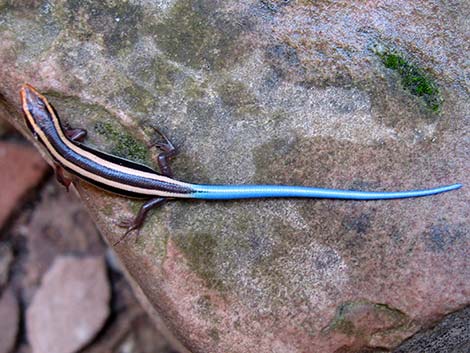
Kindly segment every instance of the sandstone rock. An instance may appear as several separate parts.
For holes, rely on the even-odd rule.
[[[438,324],[431,328],[418,333],[405,342],[392,352],[394,353],[412,353],[416,352],[437,353],[462,353],[470,351],[470,306],[464,309],[451,314],[446,317]]]
[[[9,245],[5,243],[0,243],[0,290],[5,286],[8,281],[10,266],[13,260],[13,254],[11,249]]]
[[[12,212],[18,205],[22,198],[26,196],[27,192],[36,186],[43,177],[47,169],[47,165],[39,154],[33,147],[12,142],[0,141],[0,185],[2,185],[2,189],[0,197],[0,228],[4,223]]]
[[[48,272],[44,276],[43,281],[27,311],[26,320],[27,334],[34,353],[71,353],[77,351],[92,340],[103,325],[109,314],[109,308],[110,290],[106,276],[106,272],[103,259],[98,257],[94,258],[77,258],[64,256],[56,259]]]
[[[90,130],[89,145],[151,165],[146,146],[152,139],[152,127],[160,127],[179,147],[180,156],[174,160],[173,169],[179,179],[205,183],[278,183],[381,190],[421,188],[456,182],[470,184],[468,127],[470,123],[469,83],[466,73],[468,19],[466,2],[392,1],[257,1],[179,0],[159,2],[55,2],[53,6],[37,2],[20,7],[6,4],[0,15],[0,66],[2,101],[11,106],[18,106],[17,89],[26,80],[48,94],[64,121]],[[255,200],[240,202],[173,202],[151,214],[137,241],[122,242],[115,250],[135,282],[139,296],[160,314],[193,352],[349,352],[395,346],[417,331],[469,303],[470,187],[435,197],[394,201],[354,202],[327,200]],[[122,218],[133,217],[141,203],[114,197],[80,182],[79,192],[111,244],[123,234],[116,225]],[[19,113],[14,123],[21,126]]]
[[[44,274],[50,267],[56,256],[68,253],[97,256],[102,254],[105,248],[98,231],[86,211],[73,192],[65,192],[65,189],[54,180],[50,180],[42,189],[33,214],[28,219],[27,226],[22,229],[22,234],[27,241],[28,255],[24,268],[25,272],[23,277],[21,278],[25,285],[32,284],[36,287]]]
[[[0,108],[0,137],[2,137],[2,136],[12,132],[14,130],[10,123],[9,124],[4,116],[2,119],[2,116],[6,113],[2,111],[2,108]]]
[[[0,296],[0,353],[10,353],[14,347],[19,327],[19,308],[18,303],[12,290],[7,288]]]

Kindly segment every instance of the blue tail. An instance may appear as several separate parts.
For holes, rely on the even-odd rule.
[[[454,183],[453,185],[444,186],[431,189],[402,191],[394,192],[380,192],[330,189],[310,187],[273,185],[192,185],[194,192],[191,197],[199,199],[217,199],[221,200],[234,199],[261,198],[291,198],[295,197],[304,198],[323,198],[342,199],[365,200],[397,199],[402,198],[420,197],[437,194],[453,190],[458,189],[463,185]]]

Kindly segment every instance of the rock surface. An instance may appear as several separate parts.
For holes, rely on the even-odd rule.
[[[34,188],[41,180],[44,176],[48,166],[38,152],[32,147],[12,142],[0,141],[0,184],[2,188],[0,199],[0,229],[5,222],[24,197],[27,196],[27,192]]]
[[[0,243],[0,290],[4,288],[8,281],[9,277],[10,266],[11,266],[13,259],[13,254],[10,245],[4,242]]]
[[[34,353],[67,353],[76,352],[88,343],[98,332],[102,327],[109,314],[110,289],[108,283],[103,259],[99,257],[79,258],[64,256],[56,259],[50,269],[45,275],[41,286],[36,293],[31,304],[28,308],[26,318],[27,334]]]
[[[438,353],[459,353],[470,352],[470,306],[458,312],[451,314],[436,326],[424,332],[421,332],[403,343],[402,345],[393,351],[393,353],[411,353],[415,352]]]
[[[9,353],[13,350],[16,340],[17,334],[19,327],[19,323],[20,319],[18,303],[12,290],[8,289],[0,293],[0,353]]]
[[[39,197],[40,201],[36,203],[35,211],[28,219],[27,226],[20,229],[20,234],[26,239],[27,257],[24,261],[24,272],[21,278],[25,288],[30,284],[34,284],[34,289],[38,286],[45,273],[50,267],[57,256],[71,254],[82,256],[86,255],[97,256],[103,255],[105,247],[100,238],[99,233],[86,211],[80,203],[76,202],[76,196],[72,192],[66,193],[64,187],[52,179],[43,189]],[[30,301],[27,295],[26,302]]]
[[[121,266],[114,252],[106,247],[92,221],[78,198],[72,192],[68,192],[51,176],[32,196],[32,202],[18,211],[16,216],[3,232],[0,244],[0,292],[4,289],[4,285],[8,280],[8,286],[13,289],[17,296],[17,301],[21,303],[21,311],[26,312],[33,299],[44,276],[56,257],[71,255],[76,256],[100,256],[106,258],[107,272],[112,294],[110,305],[112,320],[108,320],[95,338],[79,352],[84,353],[121,352],[144,353],[167,353],[184,352],[154,327],[151,320],[137,302],[126,279],[123,275]],[[31,347],[26,337],[25,325],[20,325],[19,338],[14,351],[8,353],[31,353]],[[57,292],[54,296],[63,296],[67,293]],[[72,321],[79,325],[79,320]]]
[[[88,143],[112,153],[151,164],[146,146],[152,139],[152,127],[160,127],[181,150],[172,168],[181,179],[204,183],[279,183],[382,190],[419,188],[459,182],[470,185],[469,84],[464,72],[467,54],[468,10],[467,2],[389,1],[258,1],[177,0],[158,2],[79,2],[73,1],[33,2],[26,6],[4,5],[0,18],[1,101],[11,111],[18,111],[17,89],[26,80],[48,95],[62,117],[71,125],[86,127],[91,134]],[[171,202],[148,219],[139,239],[121,244],[115,249],[143,295],[193,352],[348,352],[395,347],[412,334],[469,303],[470,187],[430,198],[394,201],[354,202],[324,200],[264,200],[237,202]],[[108,195],[81,182],[78,188],[104,234],[113,243],[123,232],[114,224],[136,213],[140,203]]]

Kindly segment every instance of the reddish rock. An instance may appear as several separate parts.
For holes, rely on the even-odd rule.
[[[78,258],[65,257],[58,257],[44,277],[41,285],[27,310],[26,320],[27,334],[34,353],[71,353],[80,349],[94,338],[97,333],[102,327],[109,314],[109,307],[110,291],[104,262],[101,257]]]
[[[24,268],[25,272],[21,280],[27,285],[32,283],[36,287],[44,274],[49,268],[57,255],[68,253],[93,255],[94,256],[103,254],[105,247],[97,229],[84,208],[73,191],[68,192],[52,177],[41,191],[40,196],[33,213],[28,219],[27,225],[21,231],[27,241],[28,257]]]
[[[47,164],[36,150],[31,146],[10,142],[0,141],[0,185],[2,186],[0,200],[0,228],[8,218],[11,213],[26,194],[37,185],[39,181],[43,178],[44,174],[47,169]]]
[[[18,303],[12,290],[6,289],[0,297],[0,353],[10,353],[14,347],[18,331],[19,319],[19,308]]]
[[[1,117],[7,113],[1,110],[3,109],[0,106],[0,136],[4,136],[3,135],[11,132],[12,130],[13,132],[13,127],[5,120],[6,119]]]
[[[329,200],[249,200],[237,202],[172,202],[150,214],[137,241],[123,242],[114,248],[144,297],[193,352],[347,352],[395,346],[448,313],[470,304],[469,260],[470,239],[469,106],[465,59],[467,54],[465,2],[395,1],[202,1],[183,0],[162,2],[125,2],[121,5],[58,1],[52,8],[33,3],[20,7],[8,4],[2,8],[0,86],[4,102],[16,105],[19,85],[26,80],[48,95],[65,122],[89,129],[89,143],[106,151],[150,163],[145,153],[153,126],[164,129],[183,154],[172,165],[176,177],[200,183],[283,183],[350,189],[389,190],[423,188],[459,182],[465,185],[460,190],[427,198],[369,202]],[[123,230],[113,225],[136,213],[141,203],[109,195],[90,187],[79,187],[83,199],[111,244],[122,236]]]
[[[11,249],[9,245],[5,243],[0,243],[0,290],[8,281],[10,266],[13,260],[13,254]]]

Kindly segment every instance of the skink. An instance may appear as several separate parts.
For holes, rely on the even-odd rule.
[[[174,146],[163,134],[158,131],[164,142],[155,145],[162,151],[158,156],[160,173],[147,166],[99,151],[82,144],[87,130],[64,127],[54,109],[47,99],[30,85],[24,84],[20,91],[22,106],[27,126],[38,141],[42,144],[52,160],[58,181],[68,188],[72,181],[69,174],[74,175],[98,187],[120,195],[147,200],[140,209],[135,219],[119,224],[127,228],[124,237],[130,232],[141,227],[149,210],[164,203],[170,199],[184,198],[188,199],[223,200],[234,199],[286,197],[321,198],[363,200],[395,199],[425,196],[441,193],[460,188],[462,184],[456,184],[429,189],[392,192],[377,192],[330,189],[311,187],[275,185],[202,185],[185,182],[174,179],[168,162],[176,153]]]

